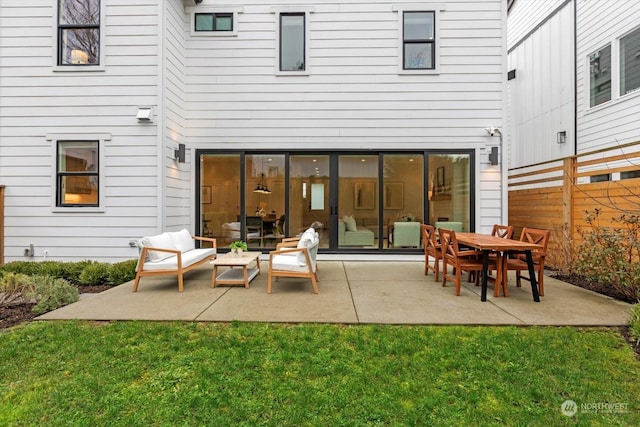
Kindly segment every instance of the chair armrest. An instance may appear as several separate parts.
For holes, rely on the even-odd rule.
[[[276,245],[276,250],[280,249],[281,248],[293,248],[297,247],[297,245],[300,239],[299,237],[295,237],[291,238],[283,238],[281,242]]]
[[[217,245],[216,238],[212,238],[200,236],[193,236],[191,237],[195,240],[204,241],[212,243],[213,248],[217,248]]]
[[[154,251],[171,253],[176,255],[178,260],[178,265],[181,265],[181,251],[174,249],[163,248],[147,246],[143,246],[141,250],[137,267],[136,271],[142,271],[147,258],[147,251]]]
[[[282,249],[278,248],[274,251],[270,251],[270,256],[290,253],[305,252],[309,250],[305,247],[301,248],[293,247],[285,247]]]

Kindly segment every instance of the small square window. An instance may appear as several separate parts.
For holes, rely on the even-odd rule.
[[[233,13],[195,13],[195,32],[233,32]]]
[[[622,179],[627,179],[640,178],[640,170],[632,170],[634,171],[629,171],[621,172],[620,177]]]

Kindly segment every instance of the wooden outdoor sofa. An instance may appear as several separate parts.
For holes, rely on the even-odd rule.
[[[136,292],[141,278],[146,276],[177,275],[179,292],[183,292],[184,288],[183,274],[201,265],[206,262],[216,258],[217,250],[216,239],[191,235],[187,229],[175,232],[165,232],[158,235],[144,237],[137,242],[140,250],[139,258],[136,268],[136,276],[132,292]],[[195,240],[212,243],[212,248],[195,248]]]

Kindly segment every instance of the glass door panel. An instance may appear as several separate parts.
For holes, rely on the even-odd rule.
[[[330,210],[329,197],[329,175],[330,159],[329,155],[291,155],[289,161],[290,165],[289,180],[289,217],[288,224],[289,236],[294,236],[302,232],[309,227],[313,225],[320,236],[320,248],[329,248],[330,225],[329,217]]]
[[[246,154],[245,159],[245,199],[244,238],[250,248],[274,247],[283,236],[279,226],[280,219],[285,213],[285,155],[265,154]]]
[[[435,226],[447,222],[446,227],[462,231],[471,231],[470,184],[470,154],[431,154],[428,159],[429,173],[428,185],[429,211],[429,223]]]
[[[200,219],[199,230],[203,236],[216,238],[218,247],[225,247],[233,241],[241,239],[241,232],[239,219],[240,211],[240,154],[229,154],[201,155],[200,180],[201,185],[200,194]],[[207,247],[206,241],[203,246]]]
[[[424,219],[424,153],[416,154],[384,154],[383,159],[383,171],[384,175],[382,193],[383,222],[382,233],[386,248],[421,248],[420,224]]]
[[[338,248],[378,249],[378,236],[379,223],[378,218],[379,200],[378,155],[340,155],[338,161]]]

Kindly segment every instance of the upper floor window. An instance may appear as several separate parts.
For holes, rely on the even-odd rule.
[[[429,12],[417,11],[405,11],[403,14],[403,70],[433,70],[435,67],[435,14],[433,11]]]
[[[56,194],[56,206],[99,206],[99,152],[99,141],[57,141]]]
[[[195,13],[195,31],[198,32],[206,31],[211,32],[233,32],[234,30],[233,13]]]
[[[279,68],[280,71],[306,71],[306,61],[305,24],[305,13],[280,13]]]
[[[58,65],[100,65],[100,0],[58,0]]]
[[[620,96],[624,95],[640,89],[640,28],[638,28],[620,39]]]
[[[590,108],[611,100],[611,46],[610,44],[593,53],[589,56],[590,92]]]

